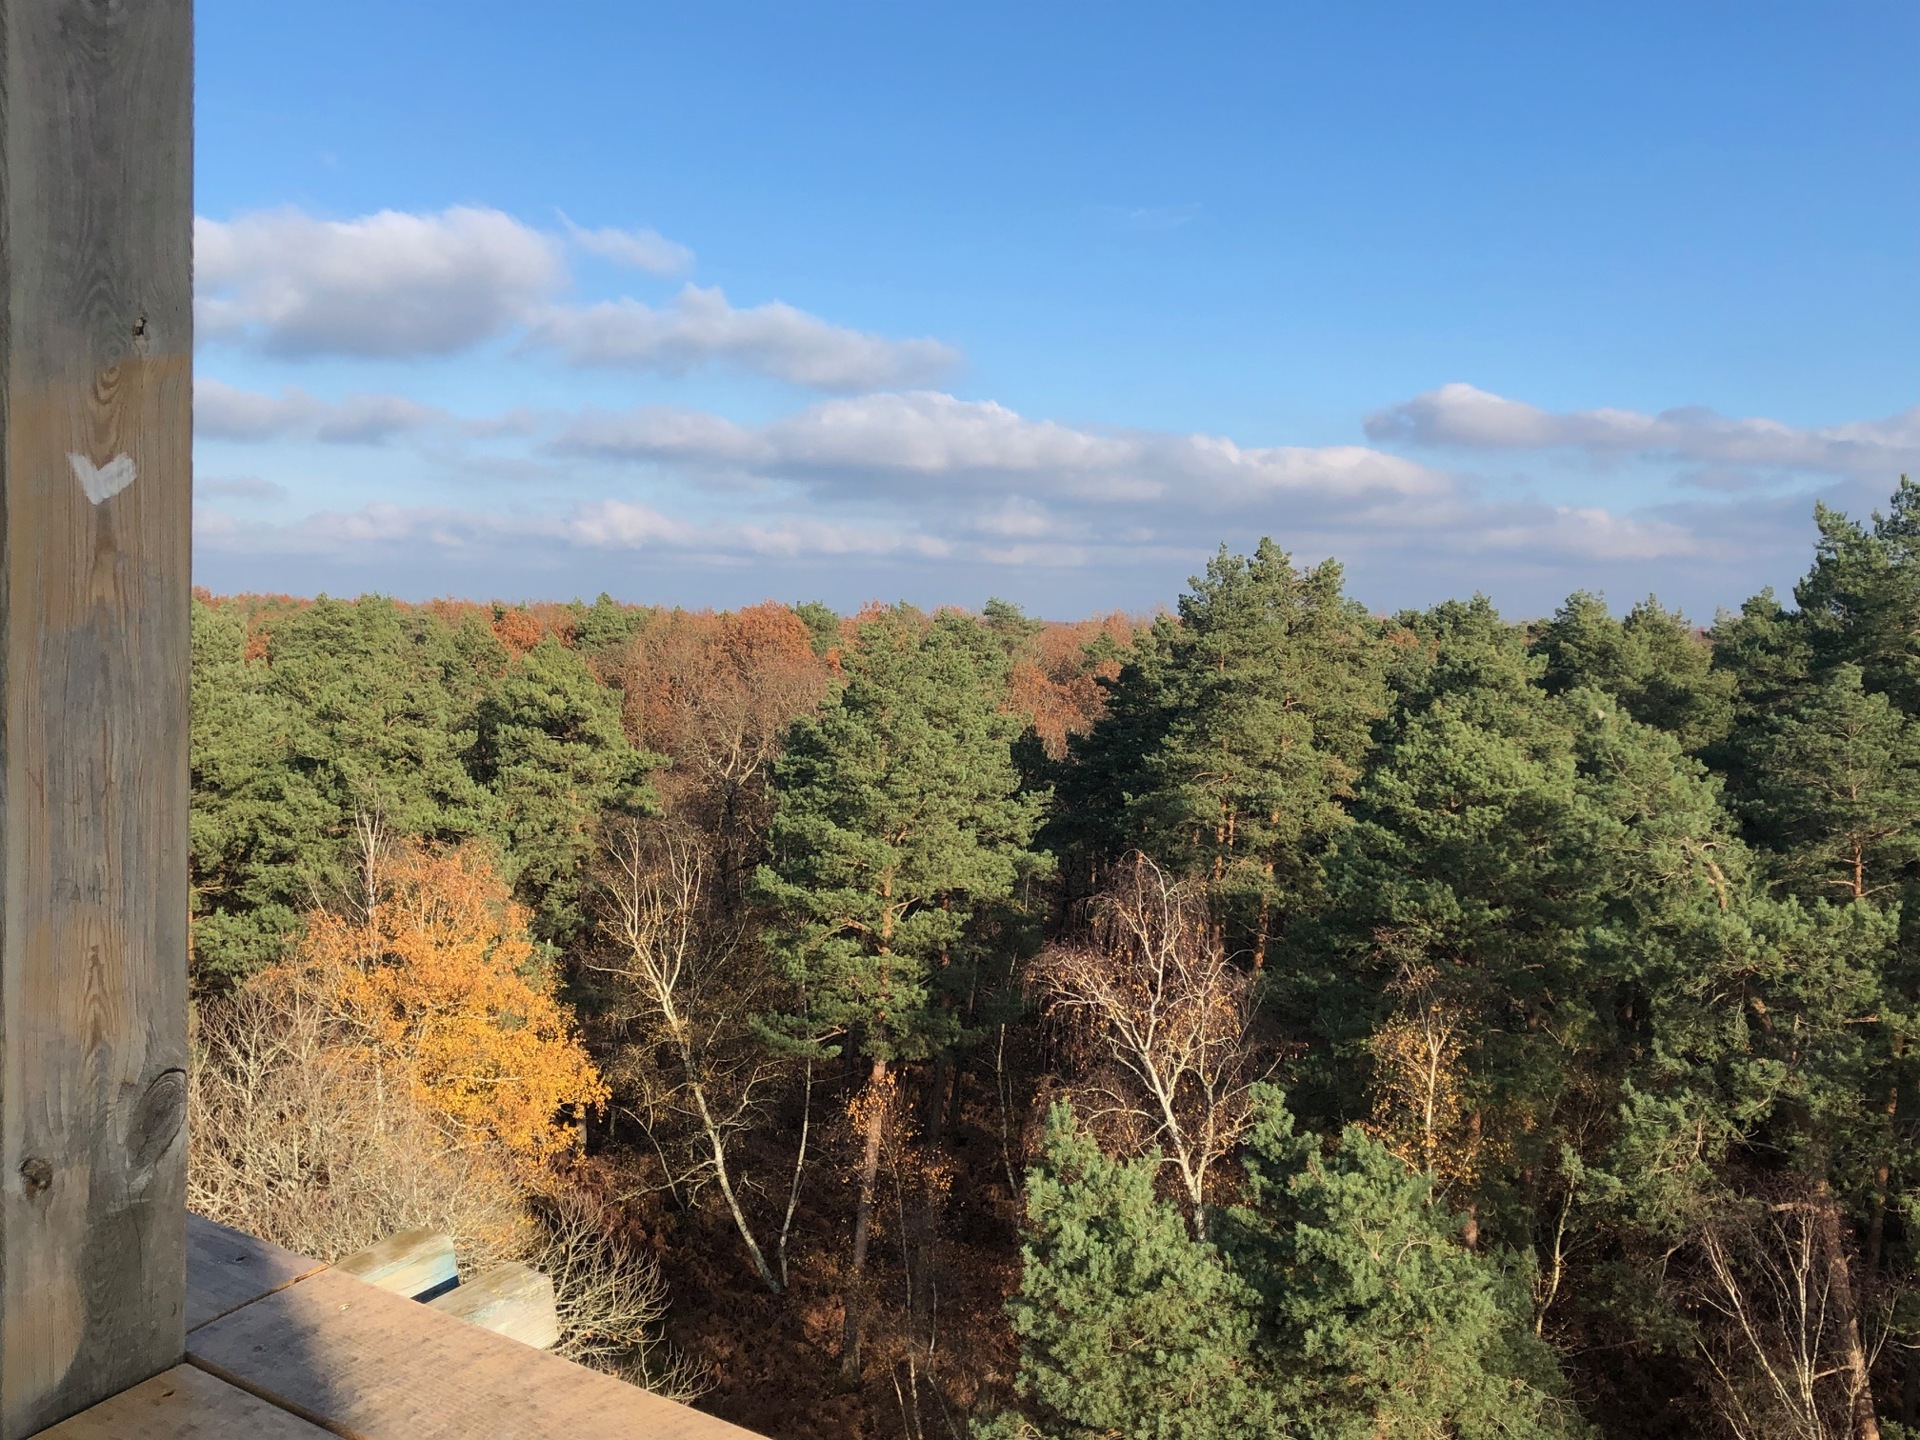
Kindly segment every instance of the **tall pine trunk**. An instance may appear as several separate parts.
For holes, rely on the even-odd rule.
[[[864,1118],[864,1142],[852,1250],[844,1297],[842,1376],[849,1380],[858,1380],[861,1368],[860,1344],[865,1315],[864,1271],[869,1247],[875,1196],[887,1107],[885,1093],[888,1075],[887,1061],[877,1057],[872,1063],[867,1106]]]
[[[1882,1259],[1891,1174],[1891,1161],[1883,1154],[1875,1170],[1875,1188],[1867,1244],[1867,1262],[1870,1268],[1877,1269]],[[1891,1133],[1898,1110],[1899,1086],[1897,1077],[1889,1086],[1883,1108]],[[1904,1041],[1896,1038],[1893,1044],[1893,1058],[1897,1066],[1904,1053]],[[1890,1147],[1893,1142],[1890,1133],[1886,1142]]]
[[[943,1141],[949,1085],[955,1083],[955,1066],[944,1056],[935,1063],[926,1104],[920,1148],[923,1159],[918,1178],[920,1191],[913,1221],[912,1272],[909,1277],[910,1317],[916,1341],[931,1335],[935,1297],[934,1270],[936,1244],[944,1198],[940,1172],[940,1154]]]
[[[1844,1378],[1850,1390],[1854,1440],[1881,1440],[1871,1387],[1868,1361],[1862,1340],[1858,1314],[1843,1238],[1841,1208],[1824,1180],[1817,1185],[1812,1215],[1827,1268],[1829,1285],[1840,1330],[1841,1359]]]

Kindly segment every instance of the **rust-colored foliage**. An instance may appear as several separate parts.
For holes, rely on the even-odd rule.
[[[655,779],[670,807],[710,828],[724,851],[722,867],[760,826],[766,776],[787,726],[817,705],[833,679],[832,661],[814,654],[811,633],[791,608],[769,602],[726,613],[675,611],[659,613],[629,644],[621,669],[627,727],[636,745],[668,755],[674,764]]]
[[[1050,621],[1032,637],[1030,653],[1014,660],[1007,708],[1029,717],[1047,754],[1055,760],[1064,757],[1070,737],[1088,731],[1104,711],[1106,693],[1099,681],[1117,677],[1121,662],[1112,654],[1131,645],[1140,627],[1133,619],[1118,611],[1099,618],[1067,623]]]
[[[529,1164],[555,1158],[579,1145],[579,1129],[556,1121],[563,1107],[603,1103],[607,1090],[577,1037],[572,1014],[534,977],[535,951],[527,930],[528,916],[484,853],[473,847],[445,851],[412,846],[379,864],[358,914],[315,911],[292,960],[261,975],[257,985],[296,987],[322,997],[350,1036],[375,1056],[404,1068],[421,1101],[460,1135],[496,1145]]]
[[[518,657],[531,651],[545,635],[545,629],[537,618],[525,608],[497,607],[492,622],[492,631],[511,656]]]
[[[779,730],[818,700],[831,673],[825,661],[815,655],[807,626],[786,606],[768,602],[729,613],[673,611],[660,614],[633,640],[625,665],[627,714],[636,742],[678,758],[714,744],[708,732],[718,727],[726,747]]]

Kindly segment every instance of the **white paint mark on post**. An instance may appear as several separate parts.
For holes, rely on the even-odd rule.
[[[71,452],[68,457],[74,473],[88,499],[96,506],[127,488],[137,477],[135,464],[128,454],[122,453],[115,456],[104,466],[96,467],[88,456]]]

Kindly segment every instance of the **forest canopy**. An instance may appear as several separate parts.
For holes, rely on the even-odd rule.
[[[192,979],[197,998],[195,1204],[293,1245],[339,1253],[404,1220],[557,1268],[571,1352],[777,1436],[1218,1437],[1873,1437],[1920,1431],[1920,486],[1905,481],[1866,522],[1821,508],[1813,562],[1789,601],[1766,591],[1700,626],[1647,597],[1624,612],[1577,592],[1549,617],[1515,623],[1480,596],[1381,617],[1348,593],[1338,563],[1223,548],[1165,614],[1044,623],[997,599],[974,611],[768,603],[725,614],[588,602],[526,606],[197,595],[193,607]],[[395,1144],[416,1158],[405,1194],[380,1177]]]

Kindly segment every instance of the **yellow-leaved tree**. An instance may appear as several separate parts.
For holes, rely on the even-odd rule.
[[[571,1165],[581,1136],[569,1113],[604,1101],[607,1091],[578,1038],[573,1015],[543,980],[527,921],[485,849],[394,844],[374,819],[362,818],[358,886],[331,908],[315,911],[288,960],[199,1005],[190,1088],[190,1196],[200,1213],[326,1260],[349,1254],[403,1229],[425,1226],[454,1236],[465,1272],[522,1259],[553,1279],[561,1336],[557,1352],[671,1396],[698,1394],[701,1377],[677,1361],[658,1336],[666,1295],[653,1257],[619,1236],[601,1183],[590,1165]]]
[[[479,846],[445,850],[410,844],[368,866],[364,900],[348,912],[316,911],[292,957],[255,983],[303,991],[331,1011],[343,1033],[387,1067],[407,1077],[417,1100],[456,1133],[532,1166],[561,1157],[580,1144],[580,1128],[566,1121],[569,1109],[604,1103],[608,1091],[578,1038],[573,1016],[540,977],[525,908],[515,903],[496,867]]]

